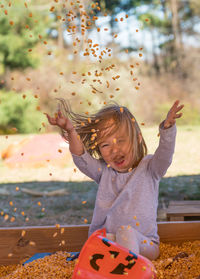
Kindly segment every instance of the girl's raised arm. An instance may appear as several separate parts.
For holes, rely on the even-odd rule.
[[[82,142],[80,138],[72,124],[72,123],[69,118],[63,116],[60,110],[59,110],[55,117],[50,117],[46,112],[45,115],[47,116],[48,122],[52,125],[54,125],[60,127],[62,130],[62,134],[65,139],[67,139],[67,140],[69,144],[69,148],[70,152],[74,154],[79,156],[83,154],[84,152],[84,147]]]
[[[177,100],[170,109],[165,120],[160,124],[160,138],[159,145],[149,163],[149,169],[154,177],[157,179],[159,179],[164,176],[172,161],[174,151],[175,147],[176,129],[175,122],[176,124],[176,119],[181,117],[183,113],[177,113],[185,106],[183,105],[179,105],[179,101]]]

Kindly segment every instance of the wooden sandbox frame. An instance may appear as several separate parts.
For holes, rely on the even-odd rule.
[[[89,225],[77,225],[75,226],[60,226],[65,229],[61,235],[61,229],[54,226],[23,227],[16,227],[0,228],[0,265],[10,265],[18,263],[29,258],[36,253],[49,252],[55,252],[59,250],[67,251],[71,252],[80,251],[88,237],[88,233]],[[158,222],[158,233],[162,242],[166,242],[177,243],[189,240],[191,241],[200,240],[200,221],[182,221],[178,222]],[[59,246],[62,240],[65,240],[65,245]],[[26,231],[25,235],[22,238],[22,230]],[[53,238],[53,236],[57,231],[57,236]]]

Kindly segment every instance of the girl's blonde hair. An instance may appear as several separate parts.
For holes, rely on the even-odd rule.
[[[99,159],[103,159],[101,153],[99,149],[99,143],[107,137],[111,135],[120,129],[125,124],[127,131],[127,135],[129,138],[129,143],[130,152],[133,152],[134,157],[133,167],[137,167],[137,166],[142,159],[147,153],[147,147],[144,140],[140,129],[138,124],[136,120],[129,110],[125,106],[120,106],[116,103],[106,105],[96,113],[89,115],[78,114],[73,112],[68,102],[63,99],[58,99],[60,103],[60,109],[63,115],[71,120],[87,151],[94,157]],[[141,140],[138,139],[141,137]]]

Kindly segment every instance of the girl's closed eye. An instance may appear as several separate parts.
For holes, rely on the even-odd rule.
[[[102,148],[110,146],[107,144],[102,144],[100,147]]]

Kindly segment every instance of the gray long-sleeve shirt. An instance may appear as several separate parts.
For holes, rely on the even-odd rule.
[[[172,161],[175,146],[176,130],[176,124],[167,129],[162,129],[162,122],[159,129],[160,131],[160,139],[158,148],[153,155],[148,155],[143,158],[137,167],[130,172],[122,173],[118,172],[112,168],[108,168],[106,163],[102,160],[98,160],[89,155],[89,153],[85,151],[84,155],[79,156],[72,154],[74,162],[81,171],[99,184],[93,216],[89,231],[89,235],[93,233],[96,230],[105,227],[107,232],[110,233],[116,234],[116,230],[123,225],[130,225],[149,238],[156,243],[159,243],[159,237],[157,233],[157,211],[158,201],[159,181],[165,174]]]

